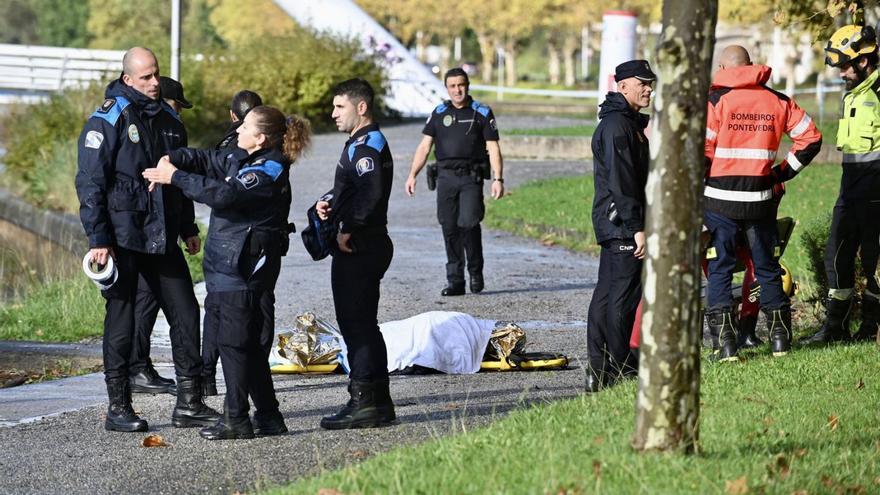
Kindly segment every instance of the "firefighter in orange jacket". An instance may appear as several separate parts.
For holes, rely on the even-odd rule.
[[[711,246],[708,252],[708,304],[706,316],[713,343],[713,357],[721,361],[735,360],[740,345],[757,345],[756,336],[737,336],[738,326],[731,290],[732,277],[736,264],[736,235],[743,233],[749,244],[761,290],[760,299],[762,310],[767,318],[773,356],[785,355],[790,349],[792,340],[790,300],[782,289],[781,270],[775,251],[777,243],[776,214],[779,198],[784,190],[782,183],[792,178],[814,159],[821,146],[821,135],[809,116],[791,98],[766,87],[771,71],[770,67],[752,64],[748,53],[742,46],[729,46],[721,53],[721,62],[710,89],[705,153],[709,166],[706,174],[704,223],[711,234]],[[783,132],[794,141],[790,151],[778,165],[774,164]]]

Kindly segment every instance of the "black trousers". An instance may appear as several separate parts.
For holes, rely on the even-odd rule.
[[[637,355],[630,350],[629,344],[636,313],[641,296],[641,275],[642,261],[634,257],[635,243],[633,239],[604,241],[601,245],[600,261],[598,279],[589,308],[587,337],[589,365],[597,375],[613,378],[637,372]]]
[[[437,187],[437,215],[443,234],[447,258],[446,270],[447,280],[452,285],[464,285],[465,281],[464,276],[465,264],[470,275],[482,275],[484,263],[480,223],[484,217],[485,209],[483,198],[483,180],[476,181],[472,174],[456,175],[456,170],[440,168],[438,172]]]
[[[145,254],[118,247],[114,248],[116,256],[115,260],[118,272],[117,282],[109,289],[102,292],[105,302],[106,313],[104,323],[103,351],[105,374],[107,379],[128,377],[135,330],[135,305],[138,289],[138,278],[142,277],[169,321],[173,360],[177,375],[191,377],[200,375],[202,371],[202,362],[199,352],[199,309],[193,290],[192,280],[181,250],[177,245],[170,247],[168,254]]]
[[[827,243],[825,255],[825,267],[830,289],[853,289],[855,285],[855,265],[856,253],[860,255],[862,274],[867,280],[866,289],[874,294],[880,294],[876,272],[880,250],[880,201],[863,200],[844,203],[840,201],[834,206],[830,235]]]
[[[267,259],[264,266],[258,271],[259,283],[250,283],[254,288],[234,291],[208,292],[205,302],[205,327],[214,329],[226,385],[225,410],[228,417],[234,419],[247,419],[249,409],[248,396],[254,402],[255,416],[269,417],[279,410],[271,375],[268,358],[274,338],[274,288],[280,269],[280,256]]]
[[[377,315],[380,296],[380,283],[391,262],[393,255],[393,244],[387,234],[367,236],[357,240],[358,249],[353,255],[334,251],[331,269],[331,283],[337,322],[347,348],[351,380],[375,380],[387,378],[387,350],[378,325]]]

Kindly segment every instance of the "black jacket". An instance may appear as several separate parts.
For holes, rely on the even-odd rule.
[[[148,184],[141,175],[142,171],[155,166],[161,156],[186,143],[186,132],[178,116],[165,102],[152,100],[116,79],[106,88],[104,102],[86,122],[78,142],[78,170],[76,176],[76,188],[80,203],[80,217],[91,248],[118,246],[140,252],[155,254],[165,253],[181,233],[185,238],[198,232],[192,221],[191,203],[187,211],[190,218],[183,217],[184,199],[180,191],[172,187],[158,187],[152,194],[147,191]]]
[[[288,218],[291,200],[289,177],[290,162],[278,149],[260,150],[251,155],[239,148],[234,151],[224,150],[202,150],[183,148],[169,153],[170,161],[180,169],[172,176],[172,184],[180,189],[189,198],[212,207],[211,221],[205,247],[204,268],[208,290],[214,292],[261,289],[270,290],[274,287],[258,287],[266,281],[259,277],[253,277],[261,257],[273,258],[285,255],[288,248]]]
[[[601,106],[599,116],[600,122],[592,138],[592,145],[595,193],[593,202],[592,221],[598,243],[613,239],[632,239],[635,233],[644,230],[646,198],[645,193],[650,158],[648,141],[643,132],[650,117],[631,109],[622,94],[610,92]]]
[[[227,130],[223,137],[215,146],[215,150],[227,150],[232,151],[237,149],[237,142],[238,135],[237,131],[243,121],[239,120],[240,121],[233,122]]]

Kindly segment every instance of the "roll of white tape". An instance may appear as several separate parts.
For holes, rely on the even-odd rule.
[[[108,256],[108,261],[103,267],[91,261],[90,252],[86,252],[82,262],[83,270],[87,276],[91,279],[100,290],[106,290],[112,287],[118,279],[118,273],[113,258]]]

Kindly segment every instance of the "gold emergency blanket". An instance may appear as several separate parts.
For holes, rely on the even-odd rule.
[[[289,360],[292,364],[304,367],[310,365],[317,365],[335,363],[338,354],[341,350],[338,337],[338,331],[330,324],[310,312],[306,312],[296,317],[293,332],[280,332],[276,345],[278,353],[281,357]]]
[[[513,354],[522,352],[526,344],[525,331],[515,323],[499,321],[491,334],[484,358],[484,361],[496,360],[505,361]]]

